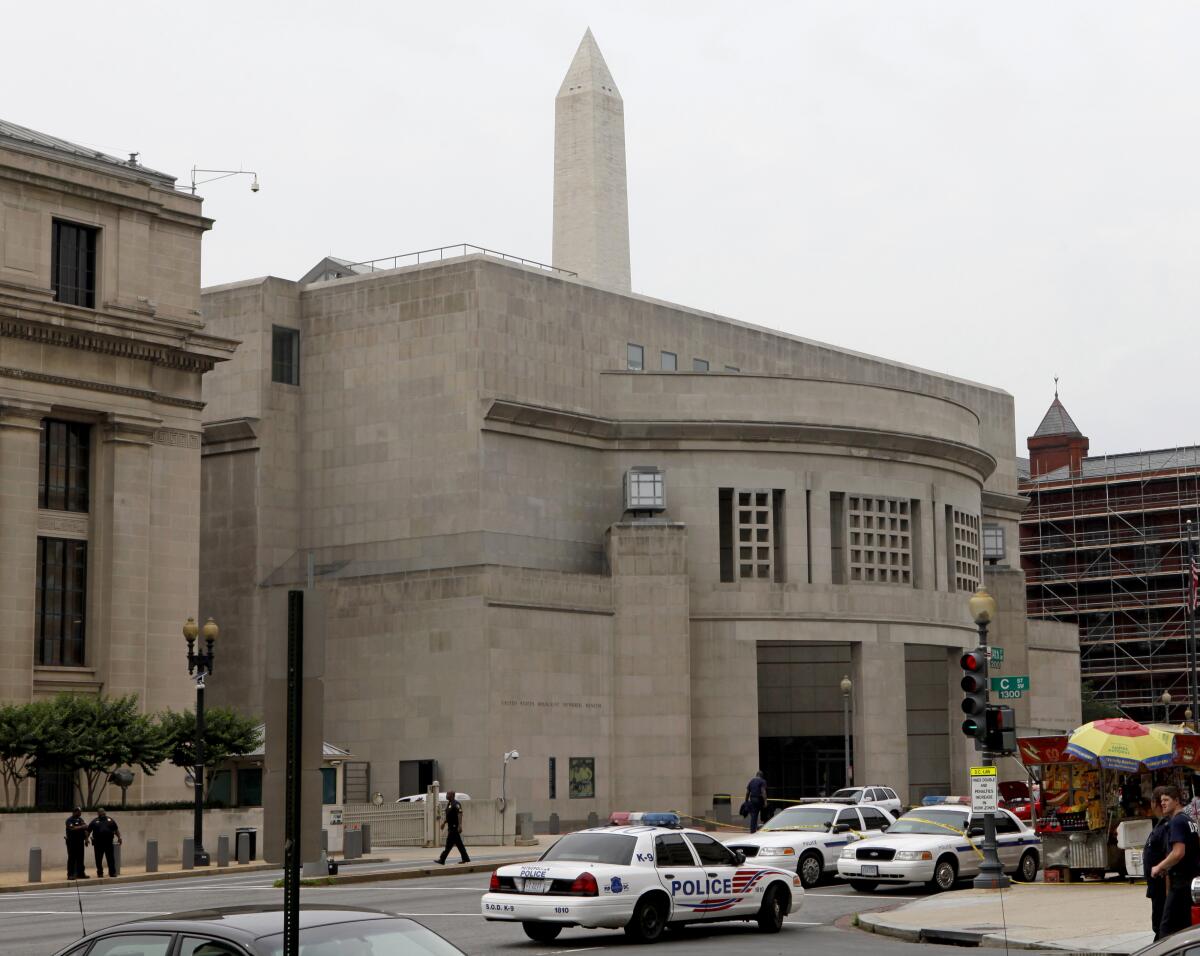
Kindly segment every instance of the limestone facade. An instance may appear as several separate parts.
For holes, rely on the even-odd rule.
[[[401,762],[436,760],[440,783],[480,797],[500,796],[502,754],[516,748],[522,757],[508,767],[507,794],[540,821],[627,809],[709,810],[715,794],[734,794],[772,753],[780,796],[840,782],[843,717],[839,678],[851,677],[854,776],[910,795],[965,786],[963,770],[975,759],[960,731],[958,656],[976,640],[966,601],[981,578],[997,589],[1002,612],[991,633],[1016,665],[1045,669],[1023,711],[1023,728],[1060,730],[1078,719],[1077,646],[1068,628],[1025,624],[1016,537],[1018,514],[1012,398],[999,390],[537,269],[475,256],[304,285],[271,277],[207,289],[203,309],[211,331],[243,343],[233,358],[205,377],[201,605],[222,622],[227,669],[212,696],[262,713],[269,592],[308,583],[328,592],[325,733],[370,763],[370,788],[395,798]],[[666,509],[654,515],[626,511],[622,487],[631,469],[653,466],[664,474]],[[980,550],[984,531],[994,547],[1004,537],[989,565]]]
[[[212,223],[201,214],[201,198],[176,192],[171,176],[0,121],[0,541],[0,702],[21,702],[65,691],[114,695],[136,693],[146,711],[191,707],[195,695],[187,675],[180,626],[185,617],[197,614],[200,510],[201,376],[235,349],[237,343],[207,334],[200,313],[200,238]],[[186,798],[180,772],[136,781],[130,799]]]

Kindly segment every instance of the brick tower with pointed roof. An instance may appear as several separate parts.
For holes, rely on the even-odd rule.
[[[1030,473],[1033,478],[1067,467],[1070,476],[1078,476],[1081,472],[1083,459],[1087,456],[1089,449],[1089,439],[1082,434],[1061,402],[1056,388],[1054,399],[1034,434],[1026,440],[1030,458]]]

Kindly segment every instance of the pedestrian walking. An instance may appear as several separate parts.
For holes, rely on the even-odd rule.
[[[1167,891],[1167,881],[1165,877],[1150,875],[1155,866],[1164,860],[1170,851],[1168,839],[1169,827],[1169,820],[1164,814],[1155,821],[1144,847],[1142,859],[1143,863],[1143,872],[1146,876],[1146,896],[1151,902],[1151,927],[1155,934],[1155,939],[1159,939],[1164,905]],[[1152,806],[1157,808],[1165,787],[1155,787],[1151,797]]]
[[[759,819],[767,804],[767,794],[766,781],[763,773],[760,769],[747,784],[745,801],[748,806],[749,814],[749,826],[751,834],[758,830]]]
[[[75,807],[65,823],[65,840],[67,848],[67,880],[88,879],[84,857],[84,850],[88,840],[88,823],[82,818],[82,811],[81,807]]]
[[[115,862],[114,843],[119,846],[122,842],[118,825],[112,817],[108,816],[103,808],[98,808],[96,817],[88,824],[87,829],[94,851],[98,877],[104,877],[104,866],[107,861],[108,876],[115,877],[117,873]]]
[[[441,856],[435,860],[440,865],[444,865],[451,849],[456,848],[460,854],[462,863],[471,862],[461,836],[463,815],[463,809],[461,804],[456,798],[456,791],[450,789],[447,793],[447,799],[444,816],[440,827],[446,831],[446,843]]]
[[[1167,842],[1170,848],[1165,858],[1151,868],[1150,877],[1166,877],[1166,891],[1159,931],[1161,937],[1191,926],[1191,901],[1190,885],[1200,866],[1200,838],[1195,823],[1186,815],[1180,789],[1173,785],[1163,786],[1160,801],[1164,814],[1169,817]]]

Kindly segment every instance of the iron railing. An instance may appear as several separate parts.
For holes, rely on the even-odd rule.
[[[348,264],[345,268],[359,274],[367,274],[413,265],[476,254],[484,255],[506,261],[569,277],[577,277],[578,273],[534,260],[466,243],[451,245],[416,251],[399,255]]]

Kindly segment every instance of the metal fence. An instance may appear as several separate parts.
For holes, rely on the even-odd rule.
[[[357,274],[365,274],[474,254],[479,254],[574,278],[578,273],[534,260],[467,243],[460,243],[387,257],[348,264],[346,268]]]
[[[376,805],[370,804],[348,804],[343,806],[343,824],[348,825],[370,824],[372,846],[394,847],[401,846],[422,846],[425,842],[425,807],[423,802]]]

